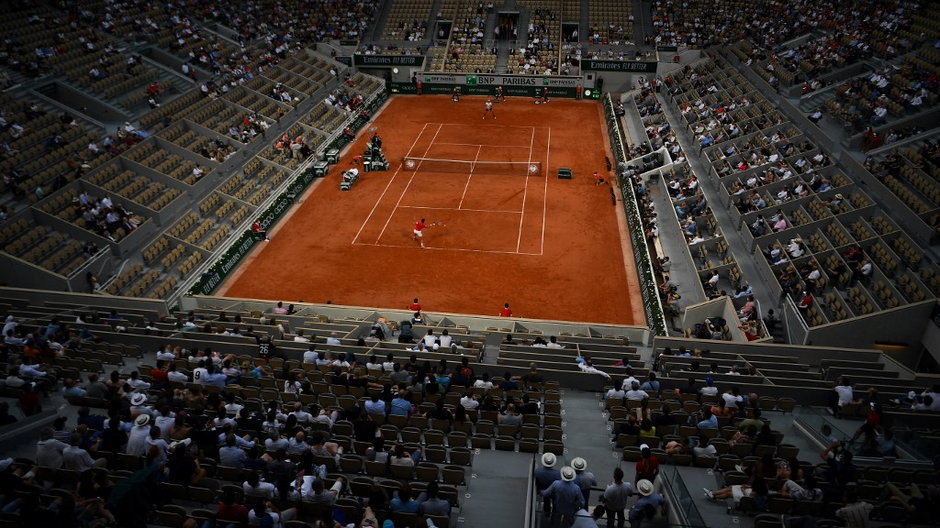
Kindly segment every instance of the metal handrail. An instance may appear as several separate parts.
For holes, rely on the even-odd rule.
[[[535,486],[535,481],[534,472],[536,468],[536,459],[534,455],[531,459],[528,474],[526,497],[525,516],[523,526],[527,528],[536,528],[537,517],[535,510],[537,502],[534,500]]]

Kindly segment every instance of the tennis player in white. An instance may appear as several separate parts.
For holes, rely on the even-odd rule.
[[[496,119],[495,112],[493,108],[493,104],[492,100],[488,98],[484,104],[484,111],[483,118],[485,121],[487,114],[491,114],[494,120]]]

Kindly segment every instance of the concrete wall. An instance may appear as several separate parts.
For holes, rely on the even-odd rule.
[[[916,367],[922,348],[921,341],[926,325],[931,324],[930,315],[934,306],[934,301],[925,301],[918,304],[904,306],[851,319],[841,322],[810,328],[807,345],[839,346],[865,348],[874,347],[876,343],[888,341],[895,345],[903,346],[902,350],[892,351],[891,355],[901,363],[912,368]]]
[[[84,293],[89,291],[89,286],[85,276],[90,271],[100,279],[111,276],[116,266],[115,262],[108,251],[100,251],[78,268],[72,276],[68,278],[68,291]]]
[[[940,362],[940,327],[932,320],[925,326],[925,330],[921,342],[924,348],[924,353],[929,354],[933,357],[934,361]]]
[[[720,317],[725,319],[732,338],[732,342],[747,342],[746,338],[738,327],[739,322],[736,311],[731,301],[730,297],[724,296],[719,298],[703,302],[686,308],[683,317],[683,329],[691,328],[695,323],[701,323],[707,318],[716,317]]]
[[[66,303],[109,310],[113,308],[120,311],[122,307],[143,314],[154,320],[169,313],[166,302],[162,300],[111,296],[107,295],[48,291],[18,287],[0,287],[0,297],[14,299],[20,299],[32,304],[40,306],[46,303]]]
[[[830,346],[814,346],[754,343],[720,342],[721,346],[715,346],[716,341],[690,339],[686,338],[657,336],[654,340],[654,347],[658,349],[667,346],[675,349],[682,345],[689,349],[700,348],[710,348],[716,351],[741,354],[745,356],[750,354],[790,356],[796,357],[798,362],[807,364],[811,366],[818,366],[821,359],[833,359],[863,361],[878,361],[882,353],[878,350]]]
[[[612,325],[517,318],[508,319],[497,317],[476,316],[439,312],[422,312],[429,324],[435,324],[445,318],[453,324],[466,327],[475,331],[484,331],[489,328],[506,329],[517,334],[538,329],[547,335],[563,332],[599,336],[625,336],[633,343],[642,345],[650,341],[650,330],[645,326]],[[332,319],[356,319],[370,321],[375,321],[381,316],[397,321],[410,319],[412,315],[411,311],[372,307],[358,307],[328,304],[302,303],[293,303],[297,310],[305,309],[307,313],[325,315]],[[218,308],[230,311],[257,311],[272,313],[274,306],[273,302],[239,298],[192,296],[185,296],[180,301],[181,310],[190,310],[206,307]]]
[[[131,119],[131,116],[124,111],[95,97],[90,96],[69,86],[57,82],[53,82],[48,85],[44,85],[36,90],[48,97],[58,101],[67,106],[78,109],[87,109],[83,111],[102,122],[123,122]]]
[[[0,281],[5,284],[15,284],[23,287],[41,289],[60,290],[68,290],[66,278],[39,266],[9,255],[5,253],[0,253]]]

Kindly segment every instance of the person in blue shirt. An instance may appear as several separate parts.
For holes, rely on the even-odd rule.
[[[207,362],[207,368],[210,372],[203,377],[203,384],[224,388],[229,377],[227,376],[216,369],[215,365],[210,362]]]
[[[734,298],[736,299],[740,298],[745,297],[752,294],[753,290],[752,286],[746,282],[745,287],[736,293],[735,292]]]
[[[637,492],[642,496],[629,511],[628,518],[632,527],[639,527],[644,519],[652,519],[656,514],[658,509],[662,508],[665,504],[665,498],[659,493],[655,493],[653,483],[646,479],[642,479],[637,484]]]
[[[640,388],[645,391],[649,393],[656,393],[660,392],[661,388],[661,384],[659,380],[658,381],[655,372],[650,371],[648,374],[648,379],[644,381]]]
[[[414,499],[412,490],[408,482],[403,482],[399,490],[394,493],[394,496],[389,503],[389,511],[394,512],[413,513],[418,514],[420,503]]]
[[[451,380],[451,375],[447,374],[443,366],[437,367],[436,380],[440,387],[445,394],[448,391]]]
[[[699,429],[718,429],[718,422],[717,417],[712,414],[710,410],[706,408],[702,411],[704,412],[703,419],[696,424]]]
[[[406,391],[398,393],[398,396],[391,401],[390,415],[410,416],[413,410],[413,406],[411,402],[411,393]]]
[[[62,395],[66,397],[83,397],[88,393],[85,389],[77,385],[74,379],[66,377],[63,382],[64,386],[62,390]]]
[[[556,456],[550,453],[544,453],[541,459],[541,466],[535,469],[534,473],[536,489],[539,493],[548,488],[556,481],[561,479],[560,471],[554,467],[557,461]],[[543,497],[543,512],[547,514],[552,512],[552,501],[550,497]]]
[[[519,386],[517,382],[512,379],[512,374],[508,371],[504,373],[504,381],[500,383],[499,388],[504,391],[514,390],[518,390]]]
[[[42,337],[47,340],[53,336],[61,327],[58,318],[54,317],[51,321],[47,326],[45,331]]]
[[[365,409],[366,413],[371,414],[375,414],[386,415],[386,406],[385,401],[379,399],[379,394],[374,393],[371,397],[365,404]]]
[[[565,466],[560,471],[561,479],[554,482],[546,489],[541,492],[542,497],[552,497],[553,503],[552,526],[569,526],[575,521],[575,515],[583,505],[584,498],[580,486],[574,482],[577,473],[571,466]]]

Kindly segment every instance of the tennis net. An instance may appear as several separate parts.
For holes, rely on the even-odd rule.
[[[462,160],[419,157],[407,156],[403,158],[403,169],[414,171],[418,170],[430,172],[444,172],[506,175],[543,176],[543,169],[541,161],[501,161],[479,160]]]

